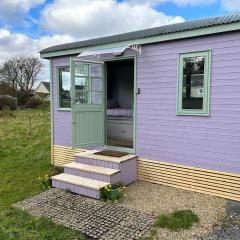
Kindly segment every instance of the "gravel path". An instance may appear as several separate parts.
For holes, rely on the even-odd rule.
[[[13,206],[23,209],[35,216],[39,216],[49,218],[59,224],[78,230],[94,239],[107,240],[124,240],[139,239],[143,236],[150,230],[155,218],[161,213],[169,213],[175,210],[186,209],[191,209],[199,216],[200,222],[196,224],[189,230],[185,230],[177,232],[172,232],[166,229],[158,229],[156,239],[173,240],[240,240],[240,202],[230,201],[208,195],[183,190],[142,181],[130,185],[127,189],[127,197],[122,200],[119,204],[108,204],[92,199],[57,189],[52,189],[27,200],[18,203]]]
[[[169,213],[175,210],[186,209],[190,209],[199,216],[200,222],[194,225],[191,229],[178,232],[172,232],[166,229],[159,229],[157,239],[172,240],[193,240],[198,239],[208,234],[213,228],[215,226],[221,223],[225,215],[226,200],[212,196],[204,194],[187,191],[179,189],[151,183],[142,181],[140,181],[133,184],[128,187],[128,195],[120,204],[125,207],[143,212],[144,213],[152,214],[156,216],[162,213]]]
[[[221,226],[217,227],[207,236],[201,239],[204,240],[239,240],[240,238],[240,202],[234,201],[227,201],[226,214],[226,215]]]
[[[73,229],[78,230],[92,239],[109,240],[136,240],[144,236],[151,228],[154,223],[154,217],[151,215],[130,209],[114,204],[108,204],[97,200],[74,194],[58,189],[51,189],[36,196],[13,205],[15,207],[25,210],[34,216],[45,217],[50,219],[57,223]]]

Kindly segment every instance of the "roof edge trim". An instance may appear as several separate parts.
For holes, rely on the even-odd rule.
[[[63,50],[46,53],[41,53],[40,56],[41,58],[46,59],[50,58],[55,57],[70,55],[76,55],[84,51],[98,48],[109,47],[115,47],[123,45],[131,45],[142,44],[140,45],[147,44],[161,42],[169,41],[187,38],[209,35],[220,33],[235,31],[240,30],[240,22],[234,22],[236,23],[231,23],[222,25],[206,27],[199,29],[185,31],[174,33],[172,33],[161,35],[150,37],[141,38],[133,40],[117,42],[113,43],[105,44],[94,46],[78,48],[67,50]]]

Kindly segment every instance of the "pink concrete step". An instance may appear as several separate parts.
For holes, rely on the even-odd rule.
[[[87,157],[82,156],[78,156],[76,153],[75,158],[75,162],[83,164],[86,164],[96,166],[107,168],[116,169],[118,169],[119,171],[120,167],[120,163],[117,163],[103,160],[99,159],[95,159]]]
[[[66,190],[79,194],[90,197],[99,199],[100,198],[99,187],[101,187],[105,186],[110,183],[95,180],[81,177],[68,174],[64,173],[60,174],[52,177],[52,185],[53,187],[61,189]]]
[[[106,182],[108,182],[112,184],[116,183],[120,181],[120,170],[110,168],[106,168],[93,165],[84,164],[76,162],[71,162],[73,163],[65,164],[64,167],[64,173],[82,177],[96,180]]]
[[[137,180],[137,156],[130,154],[125,155],[121,157],[113,157],[94,154],[100,150],[90,150],[83,153],[79,153],[75,154],[75,162],[77,163],[105,168],[117,170],[120,170],[119,174],[117,174],[115,179],[113,179],[113,182],[120,182],[126,185],[127,185]]]
[[[52,177],[52,186],[58,188],[66,190],[83,195],[99,199],[100,195],[99,191],[99,187],[107,186],[105,185],[109,184],[120,183],[127,185],[137,180],[137,158],[135,155],[127,154],[121,157],[112,157],[95,154],[98,150],[90,150],[83,153],[79,153],[75,155],[75,161],[71,163],[64,165],[64,173],[57,175]]]

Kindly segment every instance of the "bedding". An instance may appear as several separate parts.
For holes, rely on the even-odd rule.
[[[133,113],[132,114],[132,109],[115,108],[110,108],[112,109],[107,109],[107,116],[123,117],[132,117]]]

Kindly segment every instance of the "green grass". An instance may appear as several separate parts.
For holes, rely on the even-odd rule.
[[[50,115],[48,107],[39,109],[31,109],[19,110],[12,112],[0,112],[0,198],[0,240],[7,240],[9,239],[32,240],[78,239],[84,239],[80,233],[55,224],[48,220],[33,217],[24,212],[9,207],[14,203],[35,195],[45,190],[37,177],[42,176],[51,171],[50,160]],[[31,131],[29,122],[31,120]]]
[[[153,240],[157,239],[157,233],[159,228],[166,228],[170,230],[171,231],[178,231],[184,229],[190,229],[194,224],[195,223],[199,222],[199,218],[198,217],[195,213],[190,210],[177,210],[172,213],[168,214],[163,214],[159,215],[155,224],[148,236],[142,238],[141,240]]]
[[[193,224],[198,222],[199,220],[198,216],[190,210],[177,210],[179,211],[175,211],[172,213],[167,215],[163,214],[160,215],[157,220],[156,225],[157,227],[162,228],[166,228],[172,231],[177,231],[181,229],[190,229],[193,225]]]

